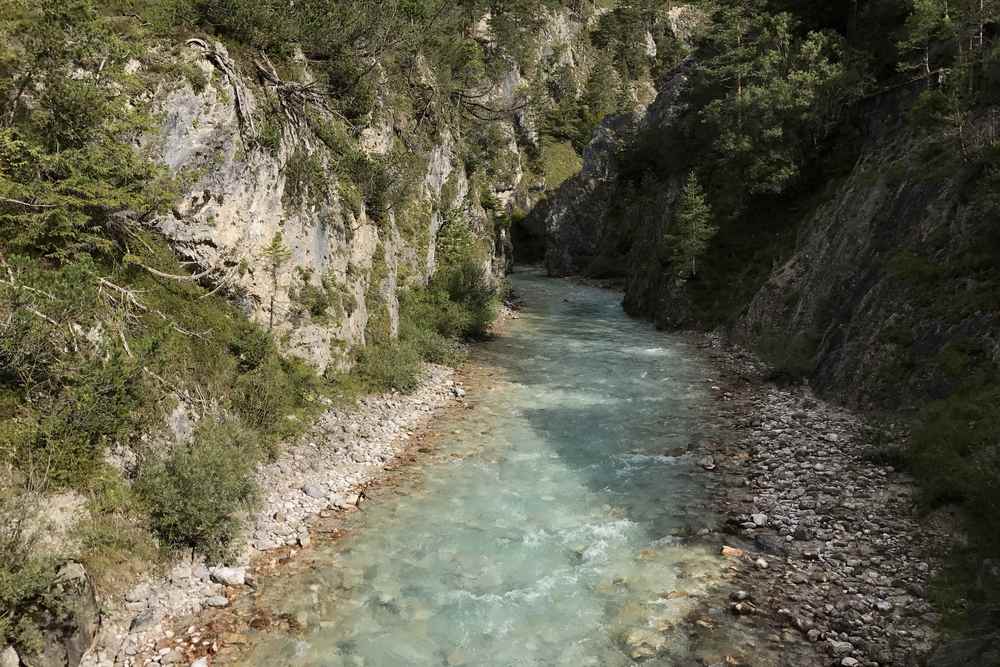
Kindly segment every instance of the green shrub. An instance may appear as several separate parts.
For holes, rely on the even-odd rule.
[[[320,405],[314,398],[323,390],[321,380],[307,363],[295,357],[282,357],[273,349],[257,368],[236,378],[233,383],[234,409],[242,419],[245,425],[255,430],[266,454],[271,458],[278,454],[277,446],[283,440],[294,436],[304,425],[299,413]]]
[[[56,560],[46,556],[39,557],[34,549],[36,540],[29,524],[37,519],[37,508],[31,497],[15,488],[10,479],[0,479],[0,645],[13,645],[22,651],[33,651],[39,648],[41,636],[32,616],[40,609],[59,609],[59,601],[49,592],[56,577]]]
[[[69,375],[63,391],[47,408],[28,451],[22,453],[38,468],[46,471],[48,479],[58,486],[83,485],[101,464],[106,447],[112,442],[129,440],[142,425],[145,413],[142,409],[144,397],[141,370],[116,352],[106,361],[98,360]]]
[[[320,206],[330,198],[332,184],[324,162],[316,153],[308,151],[301,146],[297,146],[288,159],[283,168],[286,179],[285,188],[283,194],[283,204],[302,211],[306,206]]]
[[[164,555],[149,530],[148,519],[142,511],[142,503],[134,488],[123,480],[117,470],[107,467],[89,482],[90,495],[87,517],[73,529],[73,536],[80,546],[79,558],[94,581],[96,588],[104,594],[122,593],[139,576],[150,569],[150,565],[159,563]]]
[[[245,373],[258,368],[275,350],[273,339],[268,331],[248,321],[241,321],[235,327],[234,335],[227,343],[230,352],[237,357],[239,370]]]
[[[407,341],[386,341],[372,343],[363,348],[359,354],[355,371],[369,390],[375,392],[394,390],[406,393],[415,390],[419,383],[421,357],[415,345]]]
[[[546,190],[555,190],[564,182],[579,172],[582,166],[582,161],[570,141],[564,141],[560,143],[547,143],[543,144],[541,161]]]
[[[456,264],[443,267],[435,275],[431,282],[431,290],[443,290],[451,301],[465,311],[461,328],[446,332],[459,337],[481,338],[486,335],[490,326],[495,319],[498,305],[497,290],[490,283],[482,266],[473,259],[467,258]]]
[[[257,490],[253,477],[254,467],[258,459],[258,450],[251,434],[231,422],[217,423],[206,417],[190,443],[177,446],[162,460],[151,462],[141,474],[137,488],[148,509],[153,528],[166,545],[200,551],[213,561],[226,557],[239,528],[238,515],[249,507],[256,497]]]
[[[277,155],[280,150],[283,139],[284,131],[279,115],[273,112],[267,114],[261,119],[260,126],[257,137],[255,139],[258,147],[266,151],[272,155]]]
[[[1000,435],[1000,388],[996,384],[959,392],[946,399],[929,404],[923,411],[913,435],[911,457],[914,472],[921,478],[925,501],[932,506],[952,502],[963,502],[974,519],[970,524],[993,542],[1000,541]]]
[[[779,332],[773,332],[759,336],[756,350],[771,367],[767,379],[772,382],[783,384],[796,383],[810,376],[815,370],[819,340],[813,336],[802,334],[795,335],[789,339]]]
[[[457,332],[462,330],[466,325],[467,318],[460,306],[443,297],[443,293],[426,290],[409,290],[400,295],[399,328],[399,338],[414,346],[421,358],[428,362],[442,364],[458,364],[463,357],[461,344],[456,340]]]
[[[312,318],[321,321],[325,318],[331,305],[331,298],[326,286],[318,286],[310,283],[310,272],[303,272],[301,276],[302,282],[292,290],[291,297],[298,312],[308,312]]]

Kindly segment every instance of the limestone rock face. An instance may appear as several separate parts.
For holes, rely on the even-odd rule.
[[[898,408],[947,394],[956,381],[934,364],[910,362],[909,350],[919,350],[923,361],[932,360],[954,340],[993,340],[1000,324],[999,313],[954,306],[977,288],[975,278],[961,275],[934,288],[943,292],[935,305],[929,306],[921,291],[913,288],[926,256],[934,257],[934,264],[958,266],[978,239],[990,238],[972,205],[962,199],[959,177],[920,178],[918,143],[904,129],[883,126],[886,110],[878,109],[868,117],[868,145],[846,180],[800,224],[795,251],[785,263],[776,267],[748,305],[735,327],[736,336],[754,345],[774,339],[806,341],[799,354],[816,368],[814,384],[855,404]],[[915,176],[899,181],[899,165],[909,165]],[[993,363],[999,359],[994,344]],[[903,109],[906,99],[895,102]]]
[[[859,158],[847,175],[814,191],[807,207],[800,202],[805,211],[796,223],[795,245],[782,262],[759,268],[766,279],[748,287],[749,298],[726,325],[736,341],[754,350],[768,349],[788,340],[790,364],[813,370],[812,386],[856,405],[906,409],[949,394],[963,380],[945,369],[955,341],[976,341],[977,355],[1000,364],[1000,347],[995,343],[1000,316],[987,308],[961,306],[976,301],[984,287],[972,272],[961,268],[981,254],[984,239],[993,238],[990,224],[963,192],[962,176],[953,173],[927,179],[920,161],[923,143],[900,121],[920,91],[905,87],[889,92],[856,110],[862,141]],[[631,315],[649,317],[663,328],[688,328],[700,325],[693,313],[691,286],[680,284],[661,260],[662,235],[684,183],[676,175],[647,201],[632,201],[622,178],[621,148],[667,135],[687,111],[682,98],[693,64],[686,61],[660,79],[658,96],[642,116],[609,118],[598,128],[587,151],[582,172],[564,183],[528,220],[533,235],[545,238],[545,262],[550,275],[583,274],[621,279],[625,286],[624,307]],[[919,285],[931,280],[946,297],[931,302]],[[970,132],[987,132],[984,120]],[[919,349],[919,360],[909,356]],[[608,222],[613,209],[615,224]]]
[[[350,350],[364,345],[370,294],[382,295],[393,332],[398,324],[396,291],[406,286],[425,282],[436,267],[435,241],[447,211],[459,211],[482,237],[493,236],[492,221],[471,191],[464,163],[458,153],[458,141],[448,128],[443,129],[428,152],[423,174],[416,176],[417,202],[410,210],[373,212],[358,194],[355,185],[336,171],[338,156],[317,133],[314,122],[335,122],[335,118],[319,106],[309,108],[309,118],[290,110],[275,123],[272,110],[276,93],[228,55],[224,46],[193,40],[183,58],[203,71],[209,83],[196,91],[188,81],[174,82],[155,96],[162,126],[146,141],[153,154],[183,185],[183,196],[155,224],[182,258],[196,266],[206,287],[217,288],[257,321],[270,324],[287,352],[306,360],[321,372],[330,366],[346,369]],[[358,146],[370,157],[385,156],[410,130],[396,121],[388,100],[380,100],[368,126],[359,130]],[[492,188],[501,203],[508,204],[523,176],[513,122],[506,124],[510,169]],[[308,288],[325,291],[331,304],[323,318],[309,312],[297,295]],[[290,254],[276,271],[271,271],[266,250],[277,236]],[[497,256],[484,267],[499,277],[508,267],[509,244],[496,242]],[[512,95],[520,80],[515,67],[509,86],[497,89],[496,96]]]

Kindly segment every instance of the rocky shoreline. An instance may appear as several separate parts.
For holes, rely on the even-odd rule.
[[[694,451],[720,517],[710,538],[731,565],[728,590],[720,588],[701,613],[724,616],[767,641],[769,654],[779,656],[779,665],[865,667],[921,664],[935,644],[940,616],[928,603],[928,586],[952,537],[945,526],[916,515],[914,480],[890,466],[878,465],[866,459],[872,433],[858,414],[815,398],[807,387],[780,387],[765,381],[767,368],[749,354],[726,344],[717,336],[696,338],[721,375],[712,387],[715,403],[712,429]],[[720,656],[718,664],[762,664],[738,650],[736,655]]]
[[[711,335],[691,334],[691,340],[711,362],[713,402],[702,435],[689,452],[703,477],[714,519],[691,540],[712,545],[727,562],[725,583],[707,596],[690,616],[691,644],[713,647],[696,653],[694,664],[871,667],[879,665],[917,665],[933,649],[939,617],[926,598],[929,582],[941,564],[935,558],[952,537],[946,528],[919,518],[914,509],[915,484],[905,474],[865,459],[871,433],[859,415],[817,399],[806,387],[779,387],[766,381],[767,367],[748,354]],[[432,423],[430,418],[465,392],[452,369],[431,365],[415,394],[366,397],[351,411],[332,410],[322,416],[300,443],[257,472],[264,497],[251,522],[246,549],[230,567],[209,567],[199,560],[176,564],[166,577],[145,581],[126,593],[125,602],[104,618],[98,643],[81,664],[93,667],[178,664],[206,667],[209,655],[221,649],[218,633],[179,630],[178,621],[212,608],[224,608],[256,585],[251,562],[276,553],[279,565],[312,542],[308,523],[330,510],[351,509],[363,499],[358,495],[404,452],[417,430]],[[724,636],[756,638],[721,652],[713,628],[727,628]]]
[[[275,461],[258,469],[257,478],[263,496],[254,517],[248,517],[247,541],[239,556],[225,566],[212,567],[199,558],[173,564],[166,576],[150,577],[129,589],[122,600],[105,601],[105,610],[96,642],[80,663],[84,667],[176,665],[208,665],[205,655],[216,647],[201,644],[199,636],[176,636],[173,627],[177,618],[189,616],[206,609],[226,607],[237,593],[256,585],[249,566],[255,558],[282,548],[301,548],[310,545],[309,521],[327,509],[354,506],[363,500],[359,495],[406,446],[414,431],[431,421],[437,411],[466,393],[449,367],[428,365],[419,388],[410,395],[391,394],[365,397],[351,410],[332,409],[321,416],[305,436]]]

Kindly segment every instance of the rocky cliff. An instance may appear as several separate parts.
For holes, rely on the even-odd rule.
[[[891,83],[849,99],[803,152],[793,177],[779,187],[761,187],[740,172],[739,142],[729,142],[725,127],[714,136],[704,126],[718,99],[738,99],[739,89],[713,87],[707,80],[727,62],[725,52],[706,67],[690,59],[660,79],[658,98],[641,117],[608,118],[591,140],[582,171],[536,208],[527,225],[546,240],[545,263],[551,275],[579,274],[615,280],[624,288],[624,309],[664,328],[715,329],[769,361],[775,380],[807,382],[822,394],[877,414],[888,428],[868,435],[864,456],[911,472],[920,480],[922,508],[962,507],[964,536],[950,545],[957,567],[935,583],[960,589],[967,598],[960,611],[974,627],[995,627],[996,583],[987,576],[957,574],[989,571],[997,544],[997,481],[1000,477],[1000,251],[996,106],[984,100],[962,108],[946,82],[929,78]],[[698,260],[698,273],[676,264],[671,251],[684,214],[691,215],[689,185],[695,177],[706,179],[709,197],[695,189],[693,201],[717,205],[704,222],[712,237]],[[957,646],[955,654],[990,656],[992,637]],[[793,119],[771,130],[770,138],[786,136],[797,128]],[[767,138],[756,149],[768,156]]]
[[[393,186],[408,189],[390,203],[373,200],[386,194],[361,192],[367,186],[343,168],[344,151],[359,150],[362,155],[350,157],[362,164],[388,163],[396,153],[407,153],[408,121],[383,98],[360,134],[357,150],[346,141],[347,125],[301,85],[282,81],[258,63],[260,71],[246,71],[253,63],[238,65],[221,44],[191,41],[180,57],[200,70],[206,79],[196,92],[189,80],[169,85],[156,97],[163,121],[160,133],[151,141],[162,163],[184,178],[185,193],[156,226],[207,281],[234,300],[258,321],[271,322],[285,349],[315,365],[322,372],[328,365],[345,366],[350,350],[364,345],[372,292],[382,295],[392,323],[397,322],[397,291],[403,286],[425,284],[435,267],[435,240],[445,214],[460,214],[494,252],[485,269],[498,278],[504,274],[507,261],[502,229],[495,230],[480,201],[481,192],[469,188],[469,177],[451,129],[445,127],[417,157],[415,173],[392,173],[388,176],[406,181]],[[521,155],[515,141],[502,147],[511,166],[506,178],[486,187],[510,193],[522,185]],[[332,301],[332,316],[320,318],[303,303],[302,294],[310,291]],[[273,268],[267,250],[276,236],[288,250],[288,258]],[[504,131],[513,138],[511,120]]]
[[[932,138],[916,132],[902,121],[919,91],[903,87],[865,101],[856,109],[853,124],[863,138],[855,163],[844,172],[794,195],[784,202],[787,212],[771,211],[773,217],[792,217],[784,248],[745,283],[732,286],[745,296],[721,323],[738,340],[809,376],[817,387],[857,404],[899,408],[943,398],[959,389],[973,369],[1000,364],[997,345],[998,315],[989,294],[994,286],[988,275],[988,257],[995,253],[997,238],[988,221],[987,185],[965,167],[956,168]],[[680,283],[659,256],[662,228],[653,222],[669,218],[682,184],[682,174],[674,177],[650,199],[628,201],[629,189],[621,174],[636,143],[649,136],[641,130],[668,134],[685,110],[679,96],[687,80],[687,62],[661,80],[659,97],[642,118],[614,117],[604,122],[586,151],[583,170],[540,206],[532,220],[546,235],[546,266],[551,274],[587,273],[621,278],[625,286],[625,306],[631,312],[672,328],[705,325],[706,320],[691,308],[702,287],[698,280]],[[634,206],[630,219],[607,215],[610,209]],[[745,274],[727,276],[739,284]],[[989,132],[984,118],[979,132]]]

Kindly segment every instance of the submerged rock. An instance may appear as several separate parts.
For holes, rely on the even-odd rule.
[[[650,658],[656,656],[664,647],[666,643],[665,637],[661,634],[647,628],[637,628],[629,631],[625,637],[625,642],[629,655],[634,659]]]

